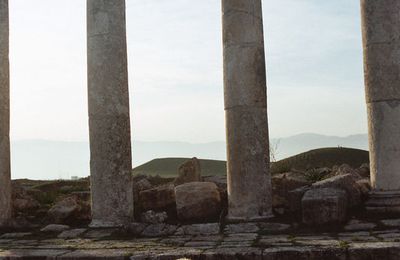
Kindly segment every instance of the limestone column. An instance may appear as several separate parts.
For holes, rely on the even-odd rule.
[[[9,25],[8,4],[8,0],[0,0],[0,227],[8,224],[11,217],[12,208],[11,203],[11,185],[10,162],[10,141],[9,137],[10,121],[10,103],[9,101],[10,97],[9,88],[10,84],[9,77]]]
[[[122,225],[133,220],[133,205],[131,147],[129,103],[128,84],[125,4],[125,0],[87,0],[87,43],[89,123],[90,135],[90,155],[92,210],[92,225],[101,227]]]
[[[400,0],[361,0],[364,59],[365,84],[368,115],[371,176],[373,191],[367,204],[367,209],[376,212],[400,212]]]
[[[228,212],[228,220],[234,221],[239,220],[254,221],[272,217],[271,179],[269,169],[269,143],[266,94],[266,75],[263,32],[262,7],[261,0],[222,0],[223,28],[224,74],[224,91],[226,122],[227,146],[228,190],[229,207]]]

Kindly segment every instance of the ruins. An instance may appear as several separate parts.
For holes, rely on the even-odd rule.
[[[149,240],[144,242],[170,250],[173,256],[207,254],[209,247],[227,245],[248,249],[233,253],[247,256],[241,259],[260,259],[258,254],[267,255],[267,259],[290,259],[285,257],[309,256],[301,259],[316,259],[329,255],[328,259],[364,259],[358,248],[350,247],[348,242],[355,237],[365,243],[370,241],[394,243],[400,241],[400,230],[383,233],[373,228],[382,226],[389,228],[400,227],[400,220],[382,220],[378,224],[352,219],[345,227],[345,231],[360,231],[357,235],[346,233],[335,235],[324,234],[316,238],[301,235],[298,243],[286,233],[293,228],[289,225],[268,221],[273,218],[274,193],[270,168],[267,100],[267,88],[262,9],[262,0],[222,0],[224,88],[227,153],[227,213],[221,216],[220,222],[195,225],[172,225],[163,223],[168,217],[166,212],[153,213],[152,203],[147,203],[143,214],[144,224],[135,219],[136,200],[139,196],[149,201],[156,200],[160,209],[172,205],[179,208],[178,218],[189,221],[199,217],[192,205],[186,205],[196,189],[204,194],[195,197],[196,205],[203,208],[205,217],[219,218],[220,205],[224,199],[219,180],[202,182],[197,159],[193,159],[187,168],[195,170],[196,176],[182,175],[177,189],[172,183],[154,188],[146,179],[134,184],[132,173],[132,164],[126,31],[125,0],[87,0],[87,39],[88,111],[90,138],[90,170],[91,228],[125,228],[135,235],[147,237],[164,237],[156,242]],[[292,181],[290,188],[278,196],[282,200],[290,200],[296,202],[290,207],[290,213],[302,211],[302,222],[310,226],[343,223],[351,210],[361,205],[370,213],[400,213],[400,184],[398,171],[400,167],[400,89],[400,16],[400,1],[386,0],[361,0],[366,95],[369,129],[371,191],[364,175],[364,167],[354,170],[346,166],[336,168],[325,174],[322,180],[299,179],[296,173],[285,173],[275,176],[275,187],[288,180]],[[13,219],[11,174],[10,169],[10,136],[9,8],[7,0],[0,0],[0,228],[9,227]],[[50,225],[43,232],[50,230],[64,231],[58,238],[65,239],[83,236],[91,238],[113,236],[111,231],[104,235],[103,231],[80,229]],[[400,244],[366,245],[369,250],[378,250],[377,256],[392,260],[400,254]],[[165,236],[173,236],[180,243],[193,245],[196,250],[177,252],[175,247],[166,247]],[[320,243],[317,251],[312,251],[312,239]],[[201,235],[206,235],[205,241],[194,240]],[[215,257],[200,259],[223,259],[216,253]],[[367,195],[366,203],[362,205],[363,195]],[[122,250],[121,245],[116,242],[115,247]],[[223,255],[230,255],[233,251],[225,251]],[[192,180],[184,184],[186,177]],[[141,186],[140,194],[135,188]],[[225,235],[215,239],[221,232]],[[181,242],[190,234],[190,239]],[[236,233],[241,236],[232,238]]]

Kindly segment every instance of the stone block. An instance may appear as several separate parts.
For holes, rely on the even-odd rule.
[[[139,194],[139,198],[141,207],[145,210],[164,210],[170,208],[175,208],[176,203],[175,200],[175,192],[174,185],[168,184],[151,189],[142,191]]]
[[[175,191],[177,210],[178,218],[183,221],[208,221],[218,219],[221,209],[221,201],[220,194],[217,187],[214,183],[206,182],[191,182],[193,183],[188,183],[175,187]]]
[[[67,225],[50,224],[45,227],[41,229],[41,232],[48,232],[52,233],[52,232],[56,233],[58,232],[62,232],[69,229],[70,227]]]
[[[312,189],[331,188],[336,189],[340,189],[344,190],[347,194],[348,202],[350,207],[360,205],[361,201],[361,197],[362,195],[359,187],[351,174],[343,174],[345,175],[340,175],[336,176],[317,182],[312,185]]]
[[[343,222],[346,218],[347,212],[347,196],[345,191],[339,189],[327,188],[321,188],[317,189],[313,189],[305,193],[305,194],[302,200],[302,218],[304,223],[308,225],[320,225],[334,223],[339,223]]]
[[[288,192],[288,199],[289,211],[293,212],[297,212],[301,211],[301,207],[302,203],[301,202],[303,197],[306,192],[310,190],[310,188],[309,186],[305,186]]]
[[[200,182],[202,179],[201,174],[201,170],[200,161],[196,158],[191,158],[193,159],[189,160],[181,165],[178,170],[178,177],[175,179],[174,184],[176,185],[180,185],[185,183],[194,182]]]

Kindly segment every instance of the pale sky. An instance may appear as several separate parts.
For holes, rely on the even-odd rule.
[[[132,131],[134,140],[151,141],[173,141],[206,142],[224,140],[224,124],[222,66],[221,13],[220,0],[127,0],[127,22]],[[310,0],[263,0],[267,66],[269,121],[271,137],[283,137],[306,132],[341,136],[366,132],[366,113],[364,97],[359,1],[340,0],[332,1]],[[12,119],[11,134],[13,139],[88,140],[86,77],[86,0],[10,0],[11,68],[11,99]]]

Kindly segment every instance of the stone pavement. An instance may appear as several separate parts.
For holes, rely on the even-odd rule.
[[[358,225],[352,221],[352,229],[365,229],[360,230],[324,233],[299,233],[289,225],[274,223],[263,223],[257,224],[251,223],[227,225],[221,233],[219,224],[202,224],[182,226],[156,225],[147,226],[135,236],[131,231],[138,231],[136,223],[129,233],[115,229],[72,229],[58,233],[46,233],[38,231],[6,233],[2,233],[0,237],[0,259],[130,259],[134,260],[151,259],[179,259],[185,257],[189,259],[264,259],[268,260],[293,259],[344,259],[400,259],[400,229],[399,220],[387,220],[379,222],[376,226],[369,225]],[[161,232],[161,237],[156,234],[157,230]]]

